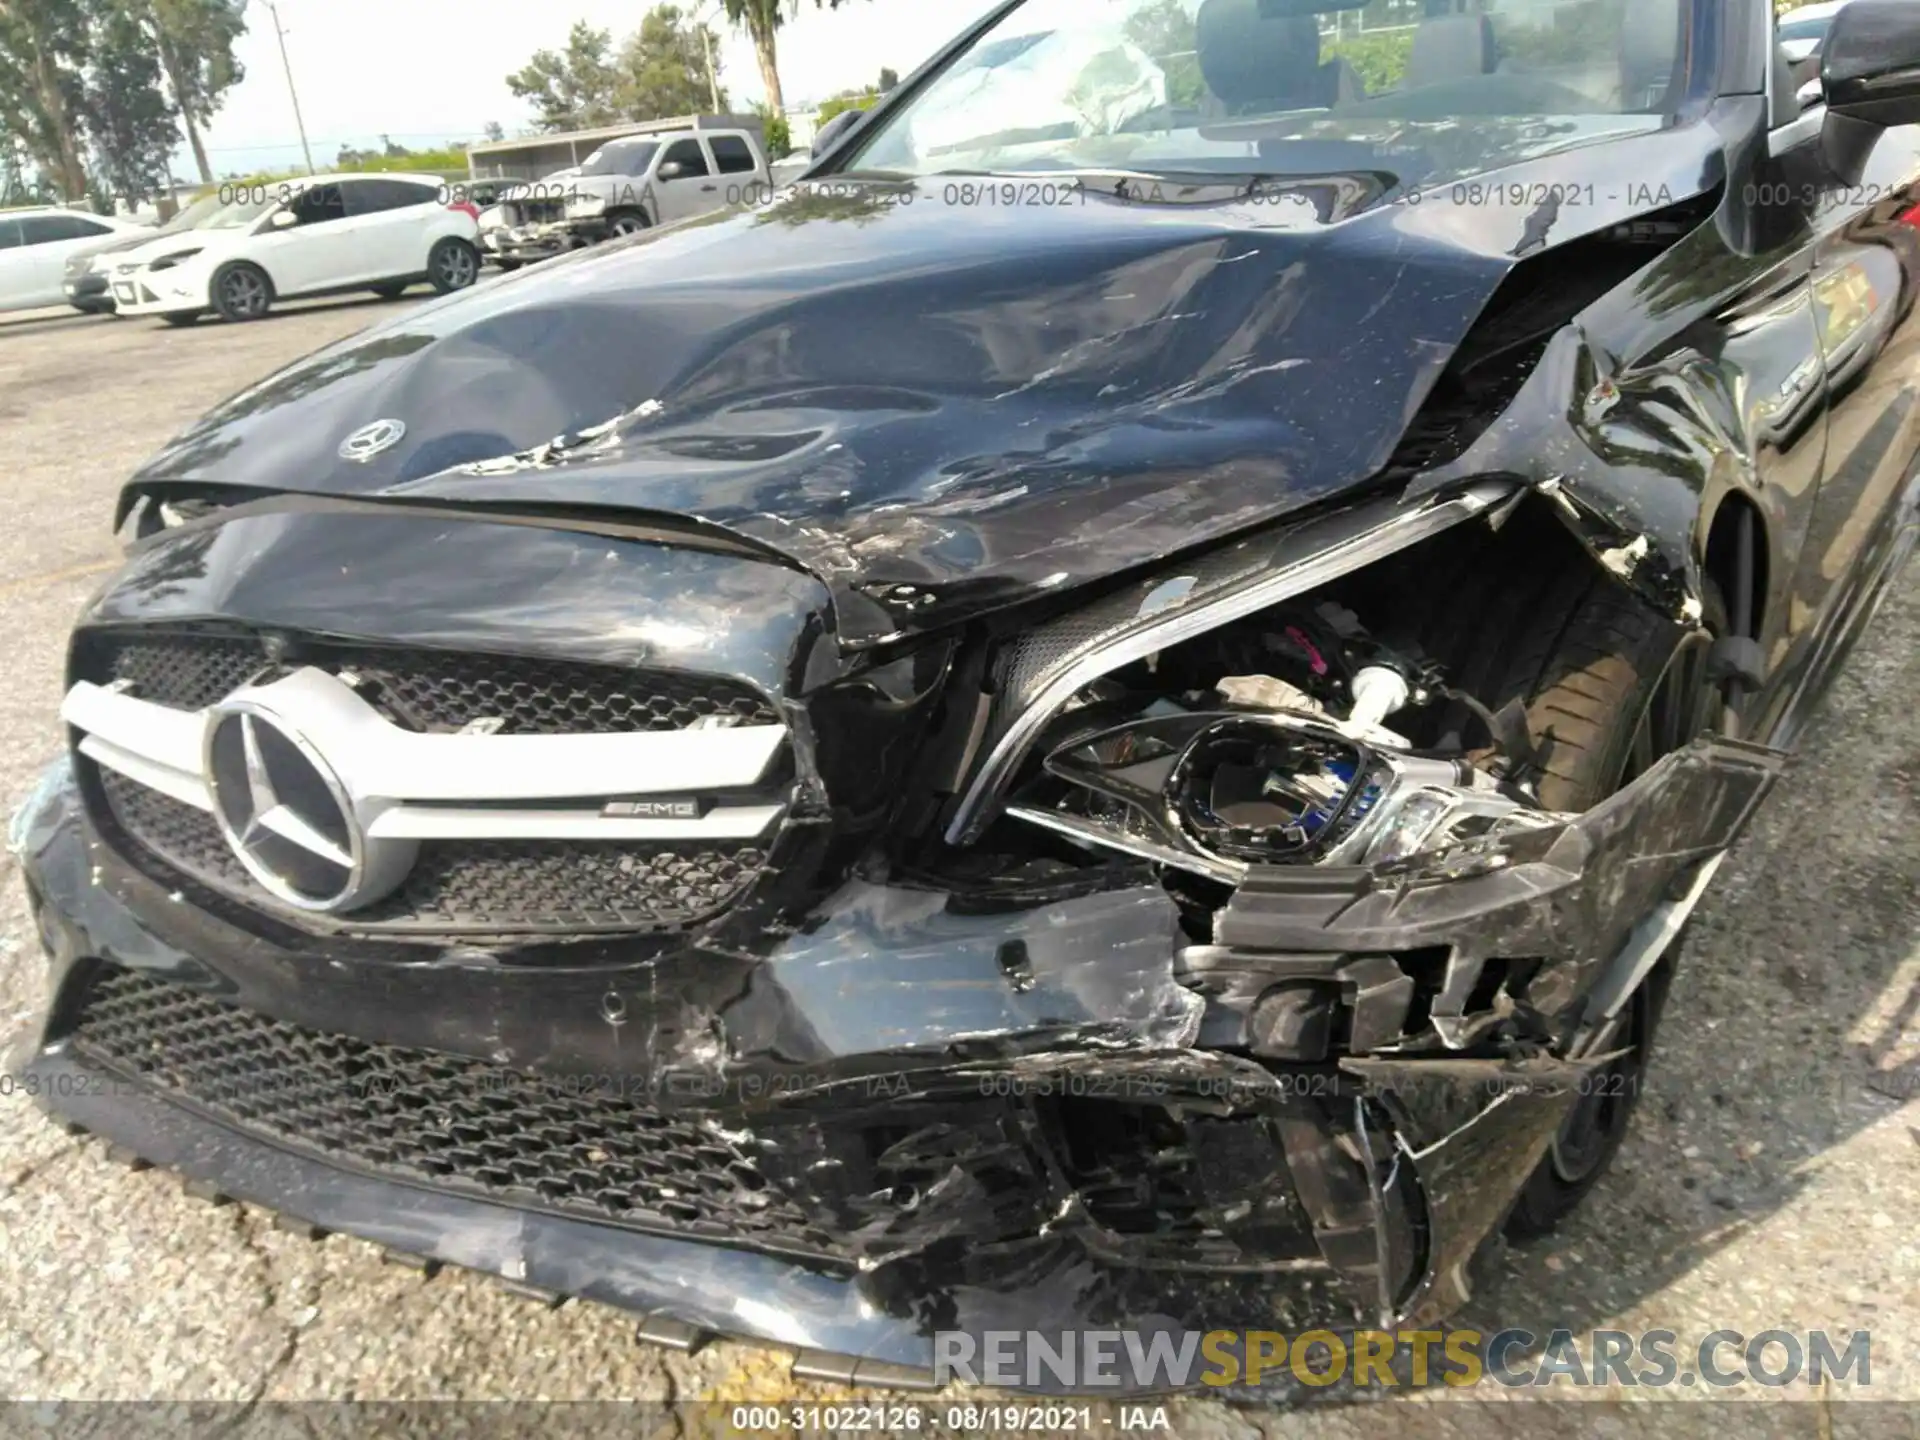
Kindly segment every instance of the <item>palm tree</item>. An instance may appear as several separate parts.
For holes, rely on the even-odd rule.
[[[776,115],[784,113],[784,101],[777,65],[776,33],[789,8],[798,8],[795,0],[754,0],[723,0],[729,22],[747,29],[753,41],[770,112]]]
[[[746,29],[753,41],[770,112],[776,116],[784,113],[784,98],[777,66],[776,32],[788,16],[798,10],[800,0],[721,0],[729,21]],[[815,5],[836,9],[848,0],[815,0]]]

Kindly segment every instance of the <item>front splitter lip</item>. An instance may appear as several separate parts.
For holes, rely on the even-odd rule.
[[[331,1231],[346,1233],[406,1256],[473,1269],[552,1294],[601,1302],[703,1331],[857,1359],[868,1367],[843,1376],[853,1384],[911,1384],[917,1376],[881,1370],[887,1364],[932,1375],[933,1340],[909,1322],[883,1313],[861,1292],[856,1278],[834,1276],[757,1253],[615,1229],[547,1212],[523,1210],[350,1172],[274,1146],[199,1117],[58,1047],[23,1056],[13,1070],[15,1083],[52,1115],[99,1136],[131,1157],[176,1172],[202,1192],[226,1196]]]
[[[407,1265],[462,1266],[546,1301],[589,1300],[635,1313],[638,1339],[685,1351],[713,1337],[790,1348],[793,1380],[908,1392],[938,1390],[935,1330],[1040,1334],[1053,1343],[1065,1332],[1260,1330],[1255,1297],[1288,1277],[1213,1277],[1224,1312],[1204,1320],[1154,1311],[1114,1312],[1112,1291],[1088,1280],[1104,1266],[1066,1239],[1026,1267],[1033,1283],[1002,1293],[971,1286],[884,1309],[873,1299],[866,1274],[831,1274],[768,1255],[712,1244],[654,1236],[552,1213],[518,1208],[348,1171],[204,1118],[57,1045],[37,1050],[28,1042],[10,1068],[13,1083],[65,1127],[103,1140],[108,1159],[175,1172],[190,1196],[256,1206],[317,1235],[339,1232],[371,1243]],[[1208,1391],[1218,1397],[1271,1402],[1315,1397],[1282,1373],[1254,1386]],[[1174,1386],[1119,1383],[1077,1392],[1043,1380],[1037,1392],[1107,1400],[1174,1392]],[[1315,1319],[1294,1317],[1285,1328],[1352,1335],[1356,1319],[1330,1303]]]

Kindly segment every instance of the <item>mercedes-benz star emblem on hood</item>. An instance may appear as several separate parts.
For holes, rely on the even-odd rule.
[[[344,459],[363,462],[390,448],[404,436],[407,427],[401,420],[390,418],[382,418],[363,426],[349,434],[338,446],[338,455]]]

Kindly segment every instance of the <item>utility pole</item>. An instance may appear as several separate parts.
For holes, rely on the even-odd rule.
[[[309,176],[316,173],[301,114],[285,42],[286,32],[280,23],[276,4],[271,0],[262,0],[272,17],[301,143]]]
[[[721,105],[711,39],[711,33],[705,18],[696,16],[694,23],[698,27],[702,40],[710,92],[710,109],[712,113],[719,114]]]

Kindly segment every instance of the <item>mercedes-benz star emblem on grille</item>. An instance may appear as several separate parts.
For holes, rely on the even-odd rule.
[[[407,427],[401,420],[383,417],[359,428],[348,435],[338,446],[338,455],[344,459],[363,462],[390,448],[404,436]]]
[[[410,868],[416,845],[368,836],[365,820],[333,770],[296,731],[259,704],[231,698],[211,710],[205,742],[205,772],[216,819],[224,838],[251,875],[276,898],[306,911],[338,912],[364,905],[390,892]]]

